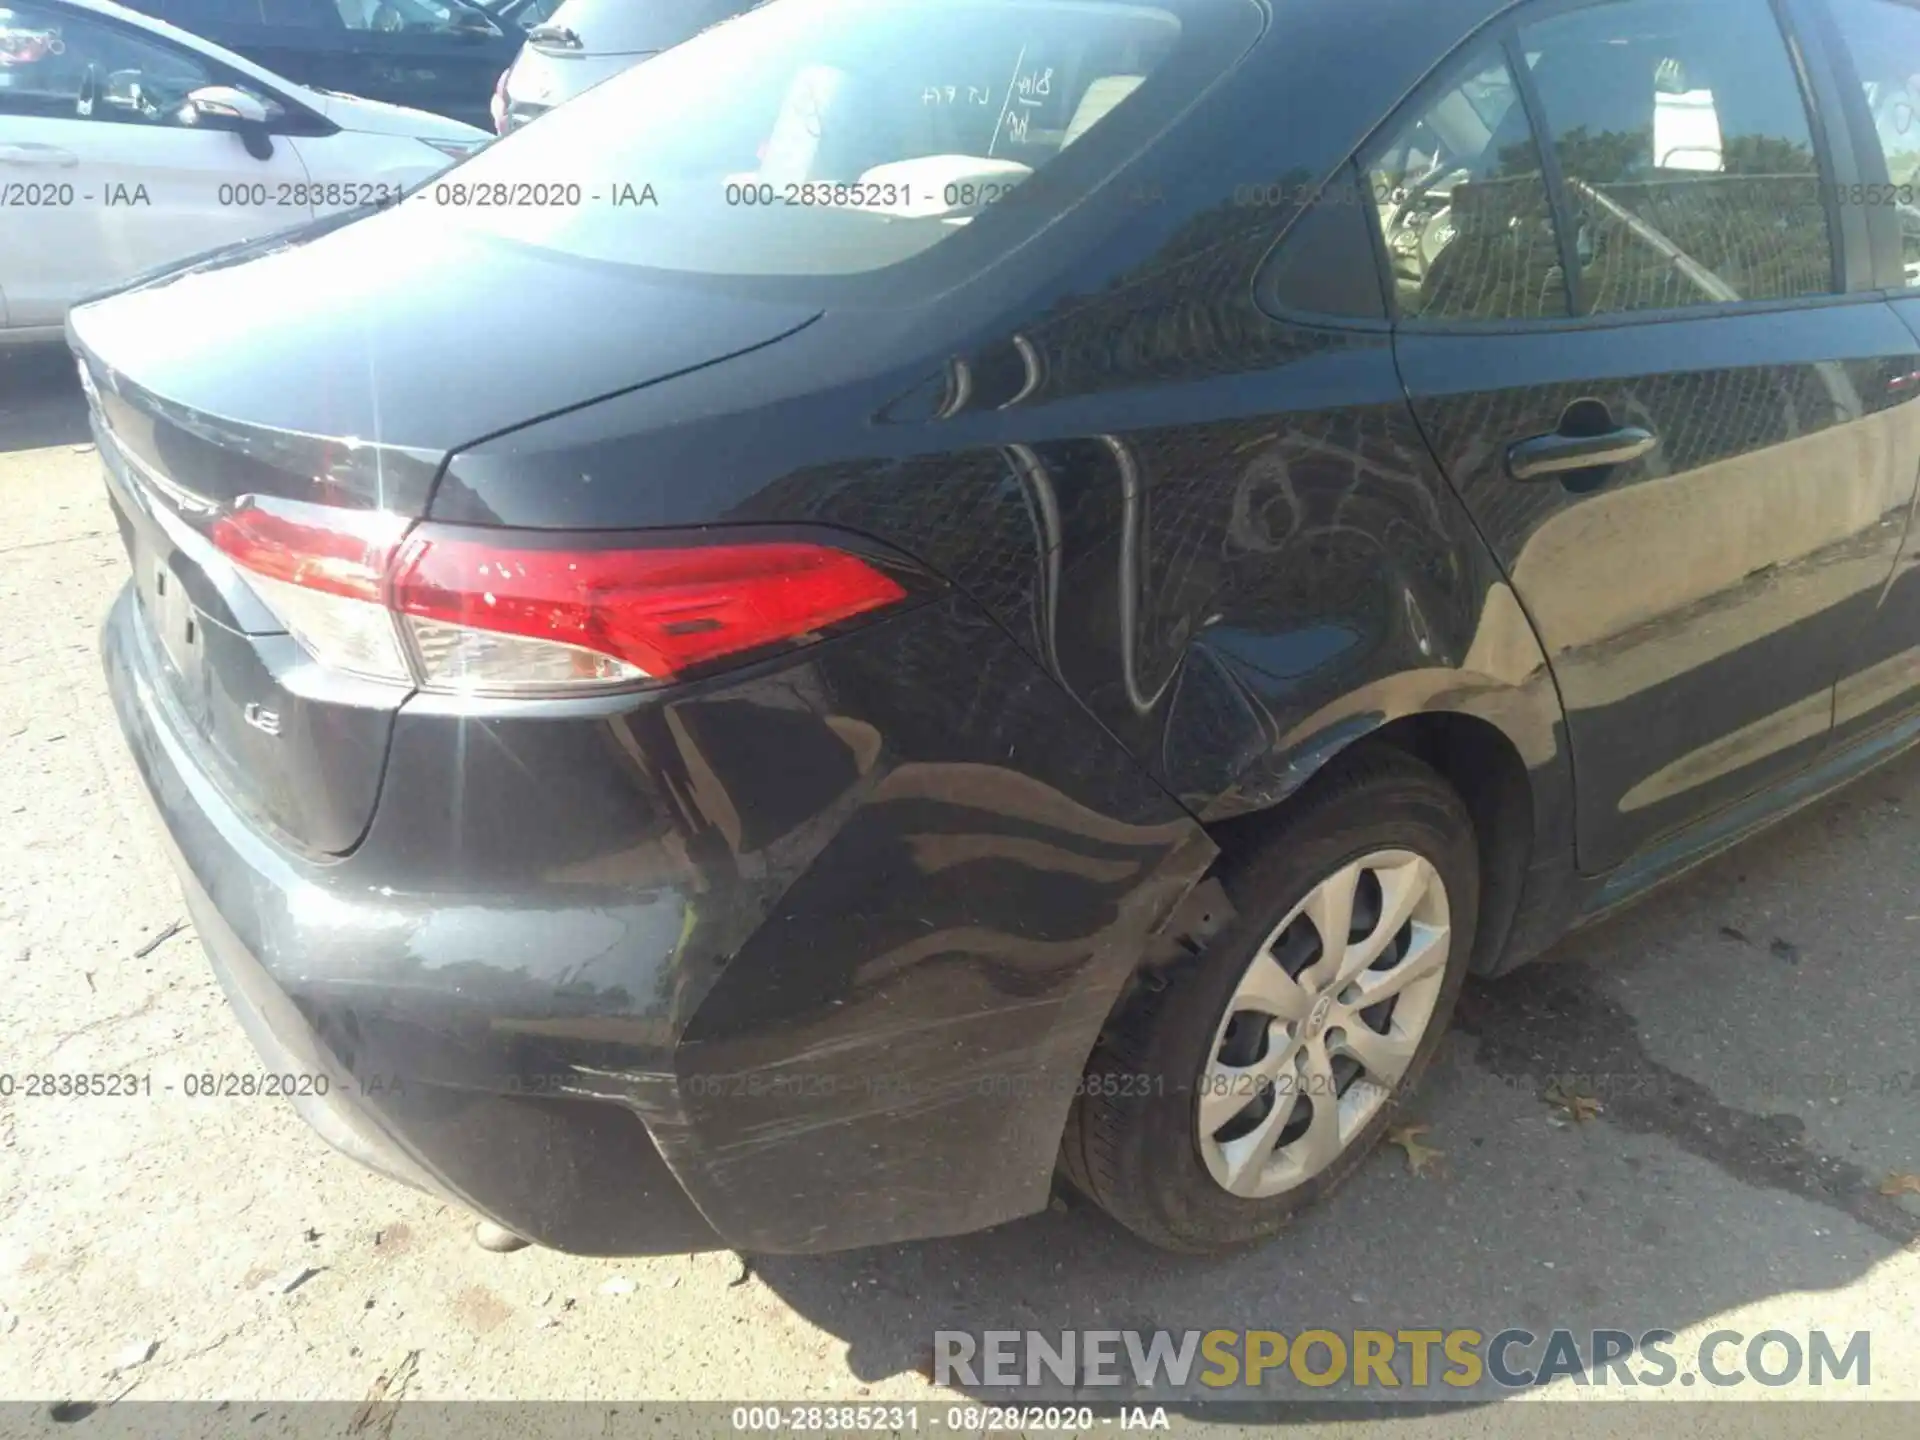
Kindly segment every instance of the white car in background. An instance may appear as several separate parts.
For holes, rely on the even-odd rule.
[[[695,34],[752,7],[757,0],[563,0],[546,19],[529,27],[526,41],[512,66],[500,76],[491,109],[496,131],[503,135],[615,74],[692,38]]]
[[[421,111],[305,88],[177,28],[100,0],[0,0],[0,343],[56,337],[70,303],[86,293],[194,253],[300,225],[322,214],[394,198],[493,138],[472,126]]]

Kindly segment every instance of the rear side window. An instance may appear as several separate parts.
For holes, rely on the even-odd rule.
[[[0,4],[0,114],[166,126],[184,125],[180,111],[189,92],[213,82],[214,77],[200,57],[142,32],[95,17],[33,3]]]
[[[1834,290],[1834,258],[1816,148],[1796,73],[1767,0],[1619,0],[1521,21],[1510,48],[1490,40],[1453,71],[1453,81],[1413,102],[1412,113],[1393,122],[1365,161],[1401,318],[1421,320],[1523,320],[1797,298]],[[1558,173],[1565,206],[1556,216],[1543,175],[1542,137]],[[1538,109],[1531,113],[1507,59],[1524,64]],[[1564,261],[1576,267],[1569,287]]]
[[[1265,308],[1303,318],[1332,317],[1380,322],[1387,319],[1366,209],[1367,189],[1352,166],[1345,167],[1322,190],[1311,206],[1290,226],[1273,259],[1262,268],[1255,291]]]
[[[1844,0],[1832,8],[1860,81],[1892,189],[1889,195],[1851,196],[1891,207],[1899,224],[1906,286],[1920,286],[1920,9],[1886,0]]]
[[[1564,317],[1568,312],[1567,291],[1540,156],[1512,75],[1497,47],[1488,47],[1465,61],[1455,80],[1394,127],[1364,167],[1379,216],[1398,314],[1409,319],[1483,321]]]
[[[1888,0],[1849,0],[1833,9],[1861,84],[1891,182],[1900,186],[1920,182],[1920,10]]]
[[[1805,103],[1781,33],[1766,0],[1625,0],[1561,14],[1520,28],[1553,150],[1563,174],[1575,231],[1582,314],[1791,298],[1831,292],[1834,266],[1820,176]]]

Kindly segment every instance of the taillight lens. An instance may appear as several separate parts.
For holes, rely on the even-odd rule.
[[[411,627],[427,684],[447,688],[519,688],[525,675],[536,684],[665,678],[720,657],[806,637],[822,628],[901,600],[906,592],[895,580],[848,552],[808,543],[721,544],[685,549],[527,549],[484,539],[422,534],[406,545],[394,573],[392,604]]]
[[[216,521],[212,534],[215,545],[242,567],[252,588],[310,653],[333,668],[378,679],[407,682],[411,675],[391,614],[384,602],[384,582],[394,551],[410,522],[389,513],[268,500],[251,500]]]
[[[431,690],[499,694],[555,693],[666,680],[726,657],[806,642],[830,627],[904,601],[909,592],[894,576],[849,551],[806,540],[737,541],[685,546],[607,546],[591,536],[567,538],[426,524],[406,534],[410,521],[384,514],[252,497],[216,524],[212,537],[305,648],[324,664],[361,675],[403,681]]]

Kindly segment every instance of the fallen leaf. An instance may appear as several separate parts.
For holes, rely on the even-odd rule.
[[[1596,1117],[1604,1108],[1597,1098],[1582,1093],[1576,1088],[1557,1079],[1549,1083],[1545,1093],[1545,1099],[1577,1123],[1583,1123]]]
[[[1416,1137],[1429,1132],[1430,1126],[1422,1124],[1389,1128],[1386,1136],[1388,1143],[1402,1148],[1406,1155],[1409,1173],[1417,1176],[1428,1173],[1429,1167],[1445,1153],[1441,1149],[1421,1143]]]
[[[1881,1195],[1896,1196],[1907,1193],[1920,1195],[1920,1174],[1901,1172],[1890,1173],[1879,1186]]]

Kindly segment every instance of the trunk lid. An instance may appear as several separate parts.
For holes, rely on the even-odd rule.
[[[69,321],[114,511],[131,562],[156,693],[208,774],[236,805],[299,850],[343,854],[359,841],[377,800],[393,718],[410,689],[328,670],[305,652],[211,536],[214,523],[246,497],[269,497],[422,518],[448,452],[545,416],[712,363],[779,338],[816,318],[811,308],[715,297],[513,244],[463,234],[402,203],[395,211],[240,246],[151,275],[72,310]]]

